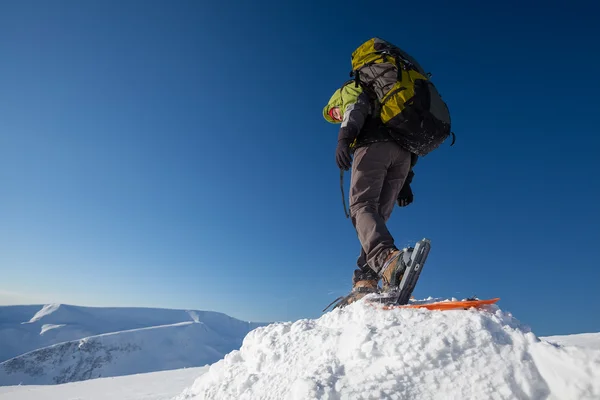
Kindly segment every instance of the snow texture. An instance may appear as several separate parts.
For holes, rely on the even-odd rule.
[[[215,364],[179,396],[176,400],[233,399],[284,399],[288,400],[329,399],[546,399],[566,400],[600,399],[600,350],[573,346],[562,346],[539,339],[518,321],[494,305],[482,310],[431,311],[420,309],[397,309],[385,311],[361,301],[343,309],[330,312],[315,320],[305,319],[294,322],[278,323],[255,329],[246,336],[240,349],[232,352]]]
[[[43,346],[0,363],[0,385],[33,384],[55,384],[95,378],[201,366],[215,362],[231,351],[239,348],[245,335],[252,329],[263,324],[243,322],[217,312],[135,308],[97,308],[62,305],[25,306],[0,307],[0,354],[11,355],[38,345]]]

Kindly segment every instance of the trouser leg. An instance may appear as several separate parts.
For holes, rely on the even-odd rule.
[[[350,214],[360,242],[365,253],[367,262],[375,272],[379,272],[384,259],[390,251],[395,249],[394,240],[387,228],[386,223],[392,212],[398,194],[409,172],[411,159],[410,152],[402,148],[394,142],[379,142],[356,150],[354,157],[350,190]]]
[[[365,252],[361,246],[361,251],[359,256],[357,260],[357,264],[358,268],[354,271],[353,278],[353,283],[363,280],[374,280],[378,281],[379,277],[377,273],[372,269],[369,266],[367,262],[367,257]]]

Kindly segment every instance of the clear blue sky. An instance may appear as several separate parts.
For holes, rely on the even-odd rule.
[[[268,321],[318,317],[325,304],[349,290],[359,244],[351,223],[344,217],[334,153],[337,129],[323,120],[320,111],[332,92],[347,79],[353,49],[375,35],[406,49],[429,71],[451,109],[457,142],[451,149],[448,143],[418,162],[414,183],[415,203],[404,209],[396,208],[389,225],[400,247],[429,236],[434,246],[415,296],[502,297],[500,305],[542,335],[599,331],[600,245],[599,111],[600,103],[599,6],[589,1],[535,6],[530,2],[429,2],[425,8],[416,2],[369,3],[365,2],[260,2],[141,1],[13,1],[0,4],[0,298],[3,303],[62,302],[85,305],[143,306],[216,310],[242,319]]]

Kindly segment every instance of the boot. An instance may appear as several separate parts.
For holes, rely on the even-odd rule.
[[[334,302],[335,304],[333,309],[340,308],[344,307],[357,301],[369,294],[378,293],[379,289],[377,280],[372,279],[366,280],[359,280],[354,282],[352,290],[347,296],[338,298],[332,303],[322,311],[326,311]]]
[[[387,292],[395,290],[399,285],[402,279],[407,266],[407,264],[410,259],[411,252],[407,248],[401,251],[396,249],[390,252],[390,253],[385,260],[382,268],[380,274],[382,280],[383,292]]]

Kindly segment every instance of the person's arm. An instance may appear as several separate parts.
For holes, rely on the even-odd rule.
[[[352,160],[350,147],[360,132],[366,119],[370,112],[370,104],[368,96],[362,92],[362,88],[350,84],[343,87],[341,93],[343,108],[343,114],[342,123],[338,135],[338,140],[336,150],[336,162],[339,168],[343,170],[348,170],[351,166]]]
[[[341,140],[346,140],[349,146],[358,135],[363,126],[366,119],[370,112],[370,103],[368,95],[362,91],[360,87],[356,88],[353,84],[348,84],[343,88],[341,93],[344,110],[343,110],[343,118],[338,136],[338,142]]]

